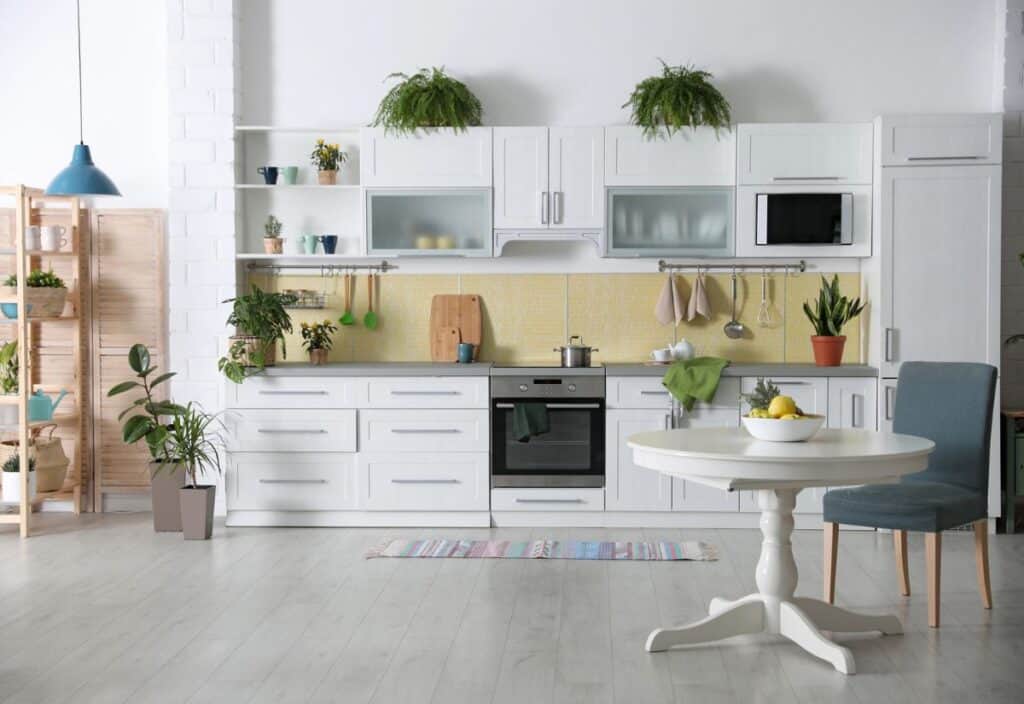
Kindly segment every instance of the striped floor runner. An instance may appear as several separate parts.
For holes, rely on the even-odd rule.
[[[602,541],[569,541],[547,540],[524,541],[432,539],[428,540],[390,540],[367,552],[366,558],[388,557],[407,558],[473,558],[540,559],[673,561],[680,560],[717,560],[717,552],[713,546],[699,541],[670,542]]]

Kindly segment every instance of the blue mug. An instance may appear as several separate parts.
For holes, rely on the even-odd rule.
[[[335,254],[338,241],[338,235],[323,235],[320,239],[324,254]]]
[[[278,178],[278,167],[272,166],[263,166],[256,169],[263,176],[266,185],[275,185]]]
[[[460,363],[469,363],[473,362],[474,356],[474,346],[472,343],[460,342],[457,348],[457,361]]]

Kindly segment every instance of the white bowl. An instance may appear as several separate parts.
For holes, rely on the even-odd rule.
[[[744,416],[741,419],[744,427],[750,435],[757,439],[774,442],[796,442],[805,441],[814,436],[823,425],[825,418],[819,415],[808,415],[798,419],[779,419],[751,418]]]

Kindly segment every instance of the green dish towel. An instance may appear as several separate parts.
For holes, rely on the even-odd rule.
[[[662,383],[673,396],[678,399],[687,411],[691,410],[697,400],[708,402],[712,401],[718,388],[722,370],[729,364],[728,360],[716,357],[697,357],[689,360],[675,362],[668,370],[663,378]]]
[[[531,437],[547,433],[550,429],[550,424],[546,403],[515,403],[512,415],[512,435],[518,442],[529,442]]]

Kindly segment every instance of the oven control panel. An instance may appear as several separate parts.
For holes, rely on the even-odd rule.
[[[605,378],[601,376],[587,376],[572,378],[553,376],[532,376],[528,377],[491,377],[491,398],[569,398],[573,397],[584,398],[605,398]]]

